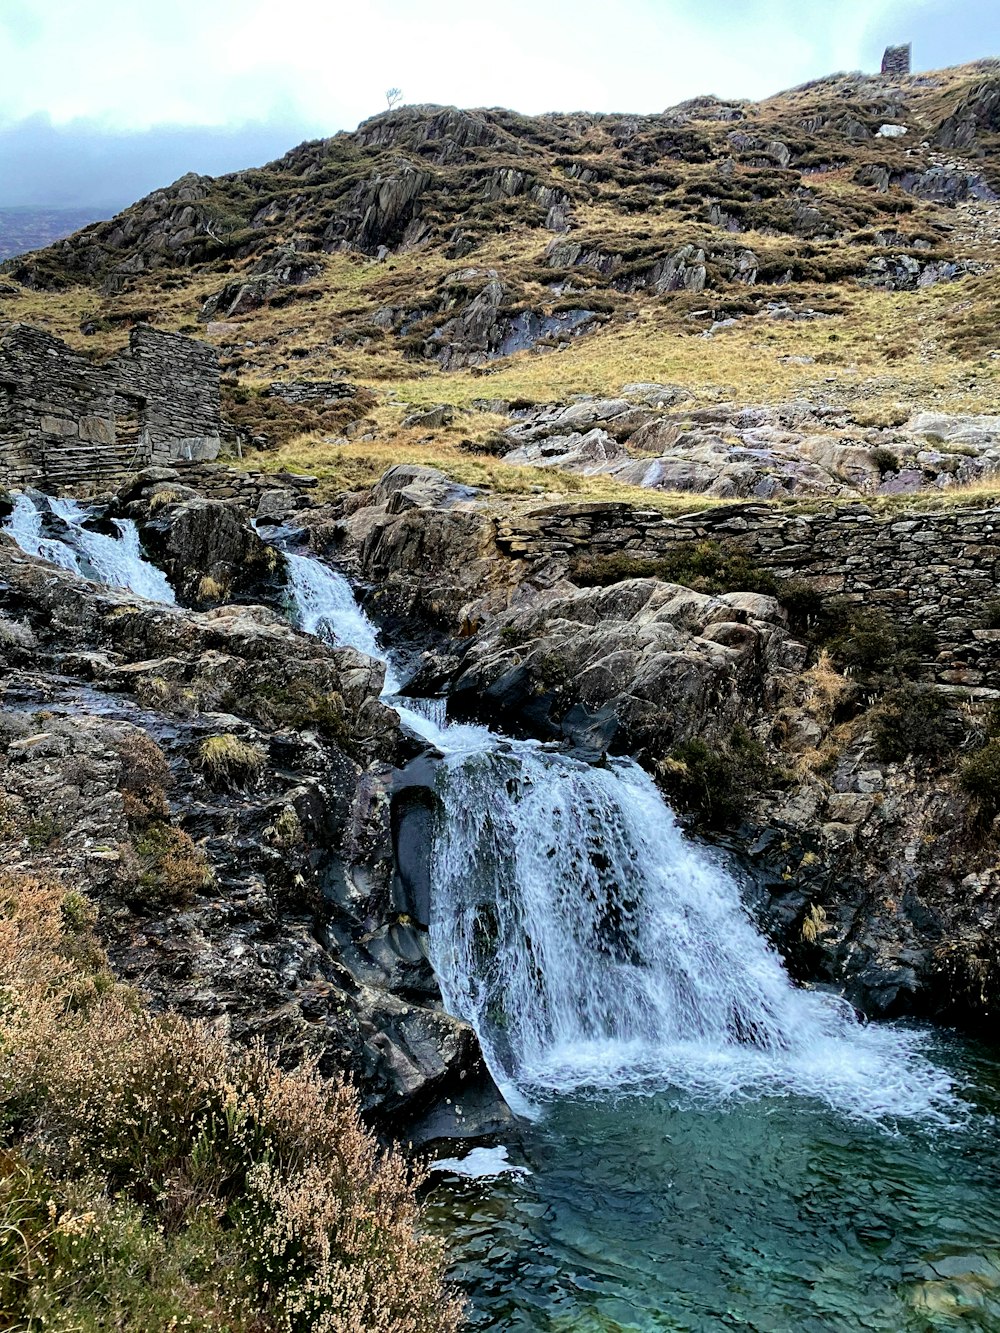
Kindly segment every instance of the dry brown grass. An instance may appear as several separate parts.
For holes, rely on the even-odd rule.
[[[318,497],[328,499],[343,491],[368,489],[392,466],[405,462],[436,468],[455,481],[504,496],[543,497],[552,500],[578,500],[599,499],[634,503],[645,509],[659,509],[666,513],[694,513],[722,502],[713,498],[689,493],[656,491],[625,485],[607,476],[584,476],[555,469],[514,465],[487,453],[478,453],[461,445],[469,431],[459,426],[424,434],[397,429],[387,438],[349,443],[308,434],[279,449],[262,454],[246,455],[245,466],[268,471],[293,471],[319,478]]]
[[[241,787],[255,782],[260,776],[267,758],[266,752],[262,746],[253,742],[246,742],[229,733],[205,738],[199,745],[197,761],[210,784],[221,787]]]

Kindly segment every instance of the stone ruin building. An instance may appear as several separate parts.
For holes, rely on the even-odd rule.
[[[95,362],[43,330],[17,323],[0,327],[0,484],[15,487],[30,485],[50,491],[66,486],[107,485],[144,466],[217,458],[220,446],[219,368],[217,350],[203,342],[140,324],[132,329],[128,346],[104,362]]]
[[[895,46],[888,46],[884,52],[881,65],[881,74],[893,77],[907,75],[911,73],[911,44]]]

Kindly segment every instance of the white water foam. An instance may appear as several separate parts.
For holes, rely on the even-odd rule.
[[[474,1179],[494,1177],[505,1174],[523,1176],[532,1174],[528,1168],[510,1162],[507,1148],[501,1145],[493,1148],[476,1147],[472,1149],[462,1158],[444,1158],[428,1163],[431,1172],[446,1172]]]
[[[794,1095],[817,1100],[855,1118],[884,1122],[910,1117],[944,1124],[955,1118],[958,1105],[947,1075],[927,1057],[923,1033],[887,1024],[861,1025],[850,1006],[837,996],[795,987],[743,906],[738,883],[713,854],[684,837],[648,775],[627,758],[592,766],[536,741],[511,741],[479,726],[452,726],[426,708],[394,696],[400,685],[392,675],[385,693],[406,724],[440,750],[439,787],[444,813],[435,839],[430,931],[432,958],[447,1009],[474,1025],[491,1071],[515,1109],[527,1111],[553,1093],[672,1090],[698,1102]],[[308,557],[289,557],[299,625],[386,660],[343,575]]]
[[[164,573],[143,557],[138,529],[132,520],[122,519],[112,520],[119,534],[118,538],[83,527],[90,512],[75,500],[50,498],[48,502],[52,512],[64,521],[71,535],[70,539],[100,583],[112,587],[126,589],[149,600],[171,604],[175,603],[175,595]]]
[[[3,527],[25,553],[52,563],[64,569],[80,573],[78,557],[71,547],[61,540],[42,537],[43,514],[25,494],[19,494],[15,496],[13,508]]]
[[[173,604],[175,596],[164,574],[143,557],[138,530],[132,520],[114,519],[120,537],[95,532],[83,526],[92,512],[75,500],[40,496],[41,509],[27,494],[16,495],[13,511],[3,527],[25,552],[110,587],[127,589],[149,600]],[[41,536],[46,509],[63,524],[63,538]]]

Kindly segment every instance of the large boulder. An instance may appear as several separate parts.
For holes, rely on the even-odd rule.
[[[513,609],[497,617],[482,631],[464,659],[451,694],[454,710],[481,717],[504,729],[562,738],[590,747],[632,752],[655,763],[679,743],[708,734],[725,734],[775,700],[779,675],[802,664],[805,650],[788,636],[784,613],[774,599],[744,592],[713,597],[655,579],[630,579],[608,587],[579,590],[536,607]]]
[[[204,497],[181,483],[176,472],[170,469],[149,469],[124,487],[117,497],[116,510],[136,522],[149,557],[165,572],[181,605],[200,608],[215,606],[235,600],[261,602],[273,601],[286,580],[285,562],[278,551],[260,537],[241,508]]]

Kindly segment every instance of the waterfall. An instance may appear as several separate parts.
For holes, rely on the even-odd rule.
[[[41,496],[36,504],[29,495],[21,494],[16,497],[13,510],[3,527],[24,551],[110,587],[127,589],[146,599],[166,603],[174,603],[175,596],[164,574],[143,557],[138,530],[132,520],[114,519],[114,525],[120,534],[117,538],[88,529],[84,525],[92,512],[75,500]],[[42,528],[46,510],[63,525],[63,539],[43,537]]]
[[[79,561],[73,549],[63,541],[42,536],[43,515],[27,495],[19,494],[15,497],[13,509],[3,527],[25,553],[45,560],[67,570],[80,573]]]
[[[349,582],[344,577],[312,557],[286,551],[285,556],[288,572],[293,614],[298,627],[307,633],[323,638],[330,642],[351,647],[386,664],[386,693],[394,694],[399,685],[385,654],[380,648],[376,630],[358,605]]]
[[[897,1117],[948,1118],[953,1104],[949,1080],[926,1056],[921,1032],[889,1025],[861,1025],[850,1006],[836,995],[793,987],[778,956],[752,922],[742,902],[739,882],[713,853],[685,837],[647,774],[628,758],[592,765],[536,741],[512,741],[482,727],[449,725],[437,707],[398,697],[400,682],[388,665],[385,696],[407,725],[437,746],[441,815],[432,853],[431,953],[447,1009],[473,1024],[492,1072],[513,1105],[527,1110],[555,1093],[585,1090],[656,1090],[711,1101],[772,1095],[815,1098],[851,1116],[878,1121]],[[387,661],[375,630],[356,603],[346,578],[309,556],[289,556],[295,614],[301,628]]]
[[[695,1100],[790,1094],[816,1099],[865,1119],[938,1115],[950,1100],[948,1079],[922,1054],[923,1034],[882,1024],[862,1025],[849,1004],[835,994],[796,988],[743,906],[739,883],[714,854],[684,836],[649,776],[629,759],[612,759],[597,767],[534,743],[491,738],[479,748],[445,752],[440,781],[444,811],[434,851],[431,933],[432,957],[447,1007],[474,1025],[491,1069],[505,1091],[512,1086],[530,1101],[573,1090],[672,1090]]]

